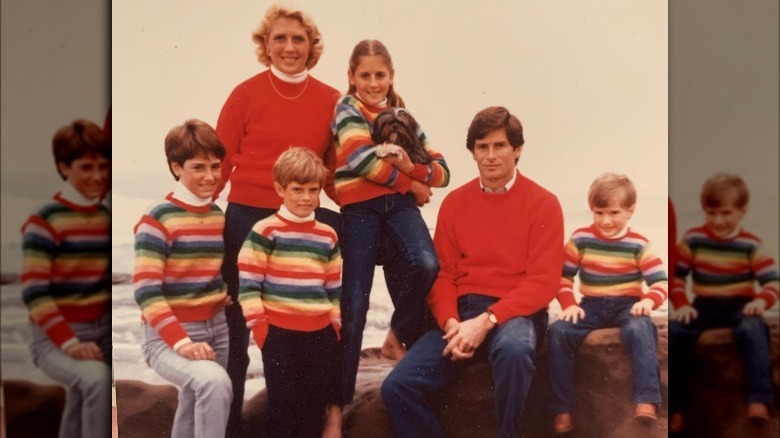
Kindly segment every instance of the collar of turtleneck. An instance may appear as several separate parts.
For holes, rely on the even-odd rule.
[[[291,222],[302,223],[311,222],[315,220],[315,216],[314,212],[310,213],[307,217],[301,217],[297,216],[290,211],[283,203],[278,212],[279,216]]]
[[[193,193],[179,180],[173,193],[173,197],[178,200],[185,204],[193,206],[203,206],[207,205],[211,203],[211,197],[205,198],[199,197]]]
[[[65,200],[75,205],[83,207],[91,207],[97,205],[101,201],[101,197],[93,198],[92,199],[88,198],[83,195],[78,191],[69,183],[66,181],[60,192],[60,197]]]
[[[273,75],[285,82],[292,83],[300,83],[307,79],[308,73],[308,69],[304,69],[302,72],[295,74],[288,74],[283,72],[277,68],[275,66],[271,65],[270,69]]]
[[[384,99],[384,100],[377,105],[373,105],[380,108],[384,108],[387,107],[387,98]],[[365,103],[368,101],[362,97],[356,90],[355,92],[355,96],[360,100]]]

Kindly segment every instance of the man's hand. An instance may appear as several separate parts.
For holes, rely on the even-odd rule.
[[[103,360],[103,355],[102,351],[95,342],[84,342],[78,341],[68,346],[64,351],[68,355],[73,358],[79,360]]]
[[[767,304],[765,300],[761,298],[756,298],[751,301],[744,306],[743,311],[744,316],[762,316],[766,308]]]
[[[648,298],[643,298],[638,302],[633,305],[630,312],[632,316],[639,316],[650,315],[655,303],[652,299]]]
[[[179,347],[176,351],[181,356],[191,360],[215,360],[216,356],[210,345],[204,342],[189,342]]]
[[[683,305],[675,310],[672,314],[672,320],[673,320],[687,324],[698,317],[698,312],[693,306],[689,305]]]
[[[558,316],[558,320],[568,321],[574,324],[585,317],[585,313],[583,309],[576,305],[571,305],[562,311]]]
[[[428,185],[415,180],[412,180],[409,190],[414,196],[417,203],[420,208],[425,204],[430,202],[430,198],[433,194],[430,187]]]
[[[488,320],[488,314],[485,312],[476,317],[453,325],[448,324],[450,327],[442,338],[449,341],[442,354],[444,356],[451,356],[452,361],[467,359],[473,357],[475,351],[481,345],[489,331],[494,325]]]

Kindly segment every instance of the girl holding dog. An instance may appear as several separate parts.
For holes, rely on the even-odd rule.
[[[383,234],[389,236],[407,266],[403,271],[385,268],[385,276],[395,309],[387,339],[382,348],[383,355],[399,360],[408,346],[433,325],[426,304],[427,295],[437,276],[439,268],[437,256],[427,227],[418,208],[429,202],[432,193],[429,187],[445,187],[449,181],[449,170],[443,156],[431,148],[423,131],[414,125],[401,127],[413,130],[431,159],[429,164],[414,163],[401,147],[397,155],[379,156],[371,134],[378,128],[374,124],[376,118],[385,108],[406,106],[393,87],[394,70],[391,57],[386,47],[378,40],[362,40],[353,49],[348,68],[349,90],[338,102],[331,128],[334,133],[336,158],[335,187],[341,205],[342,223],[341,245],[344,264],[342,283],[342,340],[339,350],[340,366],[333,403],[329,408],[326,436],[340,436],[342,406],[352,402],[361,347],[374,271]],[[398,121],[403,124],[408,118]]]

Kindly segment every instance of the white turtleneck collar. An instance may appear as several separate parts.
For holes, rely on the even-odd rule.
[[[69,182],[65,181],[62,189],[60,192],[60,196],[67,201],[78,206],[89,207],[93,206],[97,204],[101,201],[100,197],[93,198],[91,199],[86,197],[73,187]]]
[[[273,75],[285,82],[292,83],[300,83],[307,79],[308,73],[308,69],[304,69],[302,72],[294,74],[288,74],[283,72],[277,68],[271,64],[270,69]]]
[[[292,222],[301,223],[311,222],[315,220],[315,213],[313,212],[308,215],[309,216],[304,217],[300,217],[294,214],[293,214],[283,203],[279,209],[278,214],[283,218]]]
[[[377,105],[374,105],[381,108],[387,107],[388,106],[387,99],[386,97],[384,100]],[[366,102],[368,101],[362,97],[356,90],[355,93],[355,94],[361,101]]]
[[[178,181],[173,193],[173,197],[182,202],[188,205],[197,206],[203,206],[207,205],[211,203],[211,197],[205,198],[199,197],[190,191],[181,181]]]

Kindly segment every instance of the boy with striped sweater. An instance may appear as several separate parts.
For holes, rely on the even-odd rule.
[[[704,225],[689,229],[678,244],[677,262],[670,299],[675,309],[669,325],[670,413],[669,432],[680,432],[685,428],[683,413],[687,404],[685,385],[691,378],[690,355],[698,337],[704,330],[719,327],[733,327],[735,339],[743,354],[746,368],[747,417],[762,423],[769,419],[769,407],[773,402],[772,374],[769,352],[769,332],[762,315],[778,301],[779,277],[775,261],[761,251],[761,239],[741,228],[740,223],[747,211],[749,192],[743,180],[737,175],[719,173],[706,180],[701,193],[701,205],[706,215]],[[686,294],[686,280],[689,275],[693,278],[691,289],[695,298],[692,304]],[[756,291],[755,282],[761,287]]]
[[[593,214],[593,225],[575,230],[564,249],[564,263],[560,289],[557,298],[563,309],[558,321],[550,325],[548,347],[550,378],[555,418],[553,428],[556,433],[564,433],[573,429],[572,412],[575,400],[574,387],[574,365],[577,348],[591,330],[619,326],[624,345],[633,363],[635,419],[650,423],[656,420],[656,406],[661,402],[659,364],[657,357],[657,330],[649,315],[663,303],[667,296],[668,280],[660,258],[651,252],[648,239],[629,228],[627,224],[634,212],[636,201],[636,189],[626,176],[608,173],[600,176],[592,183],[588,196],[589,205]],[[573,281],[578,274],[580,282],[579,289],[583,296],[578,306],[573,291]],[[643,291],[643,282],[647,284],[647,290]]]
[[[143,348],[146,361],[156,372],[179,387],[179,398],[172,431],[172,437],[197,437],[208,438],[224,436],[232,395],[232,385],[225,369],[228,358],[228,331],[224,308],[230,302],[220,271],[224,250],[223,234],[224,214],[211,200],[221,181],[221,163],[225,155],[225,149],[213,128],[204,122],[193,119],[171,129],[165,139],[165,150],[170,171],[178,182],[174,191],[148,208],[135,227],[135,269],[133,277],[136,303],[141,307],[145,338]]]
[[[266,436],[281,437],[317,437],[321,436],[326,405],[331,395],[332,374],[336,345],[340,338],[341,257],[335,229],[313,219],[327,172],[320,159],[307,148],[293,147],[280,155],[273,168],[274,186],[283,203],[277,213],[256,223],[250,231],[238,256],[239,280],[239,301],[256,344],[261,350],[268,397]]]
[[[55,132],[52,142],[53,152],[58,172],[66,183],[53,199],[35,211],[23,225],[22,297],[29,310],[32,336],[31,352],[34,363],[46,374],[66,386],[66,400],[58,436],[102,437],[110,434],[111,364],[111,304],[109,270],[110,258],[110,211],[101,201],[108,188],[110,145],[100,127],[88,120],[77,120]]]

